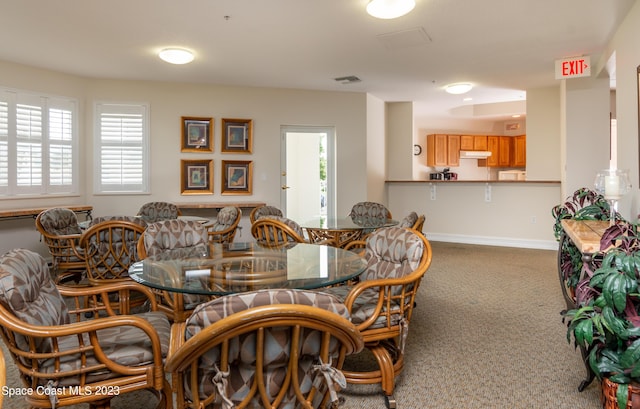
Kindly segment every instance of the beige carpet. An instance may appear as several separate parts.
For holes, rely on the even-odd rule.
[[[541,408],[600,409],[599,385],[596,381],[582,393],[576,389],[586,374],[580,355],[566,339],[566,329],[559,314],[564,305],[557,276],[556,251],[551,251],[465,245],[433,242],[433,263],[422,283],[409,335],[405,372],[397,379],[396,396],[398,408],[405,409],[429,408],[480,408],[537,409]],[[378,386],[350,386],[341,394],[347,399],[342,408],[384,408],[384,400]],[[142,392],[114,399],[113,408],[134,409],[154,408],[153,394]],[[27,408],[21,398],[5,399],[4,408]],[[10,384],[17,385],[15,367],[9,367]]]

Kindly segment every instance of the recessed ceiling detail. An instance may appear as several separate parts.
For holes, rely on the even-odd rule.
[[[382,34],[375,37],[379,40],[389,49],[395,49],[419,46],[428,44],[432,42],[432,40],[423,27],[417,27],[415,28]]]
[[[347,84],[361,82],[361,79],[356,76],[352,75],[348,76],[334,78],[334,80],[343,84]]]

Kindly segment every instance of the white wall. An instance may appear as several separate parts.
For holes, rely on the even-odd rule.
[[[387,172],[386,135],[386,113],[384,101],[371,95],[367,95],[367,108],[366,115],[367,137],[366,141],[360,147],[360,154],[366,151],[366,163],[362,163],[362,168],[363,176],[358,179],[358,189],[364,188],[365,195],[361,200],[353,201],[347,209],[338,209],[337,216],[346,216],[354,203],[367,200],[382,203],[387,203],[385,184]],[[352,169],[356,170],[355,163],[351,165]],[[366,180],[366,185],[361,184],[363,180]],[[347,155],[346,160],[349,160]]]
[[[610,44],[607,56],[615,52],[616,58],[616,113],[618,132],[618,167],[629,169],[633,187],[632,192],[620,201],[620,211],[630,220],[635,221],[640,210],[640,191],[638,147],[638,87],[637,68],[640,64],[640,2],[636,2],[619,28]]]
[[[387,179],[392,180],[413,179],[413,162],[407,159],[412,157],[414,133],[413,124],[413,102],[392,102],[386,104],[386,131],[387,175]]]
[[[81,196],[50,199],[0,199],[0,209],[52,206],[58,204],[88,204],[94,206],[94,216],[113,214],[135,214],[142,203],[154,200],[164,200],[176,202],[227,201],[259,201],[278,206],[280,202],[280,125],[318,125],[335,127],[337,144],[337,214],[347,214],[353,203],[368,199],[367,186],[361,182],[367,178],[367,155],[364,149],[367,139],[367,94],[344,92],[324,92],[244,87],[225,87],[213,85],[107,80],[81,78],[4,62],[0,62],[0,85],[9,87],[77,98],[80,104],[81,168],[83,192]],[[148,102],[150,106],[151,148],[151,195],[93,195],[93,105],[95,101],[125,101]],[[214,152],[208,154],[180,153],[180,116],[214,117]],[[180,195],[180,159],[212,158],[214,162],[214,195]],[[252,155],[220,154],[220,130],[221,118],[248,118],[253,120],[254,146]],[[253,196],[221,196],[221,161],[225,159],[253,160],[254,166]],[[46,253],[45,247],[41,244],[32,219],[17,221],[0,221],[0,253],[19,245]],[[384,196],[384,163],[377,183]],[[384,156],[384,144],[377,145],[376,154]],[[250,234],[245,228],[244,235]]]
[[[561,158],[565,155],[561,148],[560,129],[560,87],[556,86],[527,90],[527,177],[532,180],[553,180],[557,181],[561,179]]]

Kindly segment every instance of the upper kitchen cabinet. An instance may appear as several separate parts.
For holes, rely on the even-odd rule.
[[[526,135],[520,135],[511,138],[511,162],[510,166],[515,167],[526,167]]]
[[[483,135],[460,135],[460,150],[467,151],[487,151],[488,147],[487,136]]]
[[[459,166],[459,160],[461,145],[461,135],[431,134],[427,136],[427,166],[435,167],[440,166]]]

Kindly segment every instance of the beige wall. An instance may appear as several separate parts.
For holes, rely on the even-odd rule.
[[[227,87],[211,85],[87,79],[6,63],[0,63],[0,85],[14,88],[77,98],[80,105],[80,117],[82,194],[77,197],[42,199],[0,199],[0,209],[51,206],[59,204],[88,204],[94,206],[94,216],[110,214],[135,214],[142,203],[155,200],[164,200],[176,202],[225,201],[261,201],[278,206],[280,202],[280,125],[318,125],[335,127],[337,144],[337,214],[347,214],[353,203],[368,199],[368,187],[361,182],[367,177],[367,157],[364,148],[367,138],[367,95],[362,93],[328,92],[242,87]],[[151,162],[151,195],[94,195],[92,178],[93,160],[93,109],[95,101],[146,102],[150,104]],[[214,152],[210,154],[180,153],[180,116],[214,117]],[[180,194],[180,159],[212,158],[214,162],[214,195],[184,196]],[[248,118],[254,121],[253,155],[220,154],[220,130],[221,118]],[[225,159],[253,160],[254,166],[253,196],[221,196],[221,161]],[[0,221],[0,253],[18,246],[46,252],[35,230],[32,218],[14,221]],[[384,194],[384,163],[379,177],[380,195]],[[376,154],[384,156],[384,145],[377,145]],[[248,229],[244,229],[243,235],[250,235]]]

